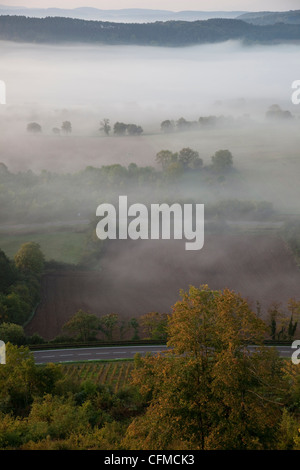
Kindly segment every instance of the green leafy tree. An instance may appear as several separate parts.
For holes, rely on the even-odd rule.
[[[23,299],[21,295],[15,292],[11,292],[11,293],[4,297],[4,305],[6,306],[5,313],[6,313],[8,322],[19,324],[23,324],[28,317],[31,312],[31,305]]]
[[[268,311],[267,323],[269,327],[270,336],[272,340],[283,341],[291,341],[294,339],[297,329],[300,316],[300,302],[293,299],[289,299],[287,306],[287,312],[281,309],[279,303],[273,303]]]
[[[112,341],[113,337],[114,330],[118,323],[119,319],[119,318],[118,314],[111,313],[100,317],[99,326],[99,328],[103,333],[106,337],[108,341]]]
[[[145,314],[140,317],[140,324],[143,329],[145,337],[149,339],[156,340],[166,341],[167,337],[167,314],[156,312],[152,312]]]
[[[188,148],[183,148],[179,153],[178,157],[178,161],[182,163],[184,169],[191,168],[201,168],[203,164],[202,158],[201,160],[198,152],[187,147]]]
[[[0,339],[6,343],[10,342],[11,343],[15,345],[21,345],[25,343],[25,335],[23,327],[20,325],[11,323],[3,322],[0,326]]]
[[[29,242],[22,244],[20,248],[16,254],[14,258],[16,266],[19,270],[26,273],[30,273],[38,275],[42,273],[44,266],[45,259],[43,254],[38,243],[32,242]]]
[[[134,340],[138,340],[140,339],[139,334],[139,321],[135,318],[131,318],[128,323],[129,323],[129,325],[133,330],[134,332],[132,338],[133,342]]]
[[[219,150],[211,157],[212,163],[212,167],[214,171],[222,173],[226,172],[232,169],[233,165],[233,157],[230,151],[228,150]]]
[[[177,162],[178,158],[178,154],[176,153],[174,153],[168,150],[162,150],[156,154],[156,162],[160,164],[161,165],[163,170],[165,170],[173,163]]]
[[[0,367],[0,409],[5,412],[10,412],[17,416],[24,416],[29,412],[33,399],[34,394],[37,393],[36,382],[36,368],[33,356],[27,347],[24,346],[18,347],[7,342],[6,347],[6,362],[5,367]]]
[[[77,335],[77,339],[84,342],[88,341],[95,338],[99,327],[99,319],[96,315],[88,313],[80,309],[75,315],[71,317],[69,321],[64,324],[63,328],[64,330]]]

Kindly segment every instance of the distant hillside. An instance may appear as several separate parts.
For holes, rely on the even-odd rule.
[[[148,22],[163,21],[180,20],[189,21],[204,20],[214,18],[235,18],[243,13],[242,11],[231,11],[233,12],[215,11],[210,12],[204,11],[186,11],[176,12],[165,10],[139,9],[102,10],[97,8],[85,7],[71,9],[49,8],[28,8],[12,7],[0,5],[0,15],[12,15],[45,18],[46,17],[65,17],[77,19],[96,20],[116,22]]]
[[[159,22],[144,24],[132,24],[81,20],[66,18],[29,18],[18,16],[0,16],[0,39],[23,42],[46,43],[80,42],[86,43],[148,45],[163,46],[183,46],[197,44],[222,42],[229,40],[243,40],[250,43],[268,43],[300,40],[300,25],[293,25],[279,24],[268,26],[256,26],[240,20],[226,19],[213,19],[204,21],[188,22],[181,21]]]
[[[294,24],[300,24],[300,10],[294,10],[296,11],[278,12],[264,12],[248,13],[240,15],[237,19],[239,19],[255,25],[273,25],[277,23]]]

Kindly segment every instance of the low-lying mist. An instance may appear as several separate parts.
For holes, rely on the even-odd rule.
[[[44,169],[58,173],[78,172],[88,166],[98,167],[118,163],[126,167],[133,162],[141,166],[152,166],[159,169],[154,157],[161,149],[168,149],[175,153],[186,147],[195,149],[205,163],[209,163],[212,155],[219,149],[229,149],[233,154],[235,167],[242,172],[242,180],[236,185],[218,190],[217,198],[239,198],[268,200],[285,211],[296,211],[298,190],[299,108],[291,103],[291,83],[297,78],[299,45],[247,46],[232,41],[220,44],[180,48],[68,45],[59,46],[33,45],[2,42],[0,55],[1,65],[1,79],[7,83],[7,105],[0,107],[1,134],[0,139],[0,159],[12,172],[32,170],[37,173]],[[168,134],[161,131],[161,123],[166,119],[176,121],[182,117],[189,121],[197,123],[200,116],[231,116],[224,125]],[[142,136],[115,137],[112,130],[108,137],[100,130],[100,122],[105,118],[109,119],[112,128],[116,121],[134,123],[143,127]],[[275,103],[294,115],[292,122],[270,122],[265,119],[268,108]],[[53,128],[59,129],[66,119],[72,123],[71,135],[53,134]],[[37,122],[43,131],[38,135],[30,135],[26,130],[29,122]],[[186,197],[193,195],[194,189],[187,184]],[[216,198],[215,189],[209,197],[206,191],[205,201]]]
[[[47,119],[54,119],[59,110],[69,108],[80,110],[84,113],[93,112],[116,120],[133,119],[159,121],[168,117],[174,119],[183,114],[189,119],[194,119],[200,114],[215,111],[221,113],[229,111],[238,113],[251,112],[260,115],[265,109],[266,105],[276,103],[291,107],[291,83],[298,78],[299,45],[253,46],[244,46],[239,42],[232,41],[219,44],[177,48],[131,46],[43,45],[33,45],[2,42],[0,55],[1,63],[1,79],[6,82],[8,107],[13,115],[13,108],[26,107],[28,112],[43,114],[43,108],[52,113]],[[79,132],[90,127],[82,120]]]
[[[0,175],[0,245],[11,256],[23,239],[41,242],[48,261],[52,255],[58,261],[86,259],[83,270],[50,274],[51,293],[43,294],[42,304],[30,328],[31,333],[42,322],[44,334],[52,328],[53,335],[58,334],[64,318],[59,317],[62,310],[68,317],[81,307],[102,314],[118,310],[125,316],[144,313],[152,309],[164,311],[176,300],[177,292],[191,282],[198,285],[209,282],[213,288],[228,287],[239,290],[253,302],[260,301],[266,309],[273,299],[286,302],[289,297],[298,294],[298,269],[291,251],[277,237],[277,230],[291,218],[299,216],[300,136],[299,127],[300,107],[292,104],[292,83],[299,78],[299,45],[245,46],[237,42],[181,48],[70,45],[45,46],[1,42],[0,79],[5,81],[7,89],[7,105],[0,106]],[[89,271],[91,259],[99,248],[85,238],[95,221],[96,207],[103,202],[117,200],[118,195],[129,195],[131,203],[179,202],[192,201],[205,204],[208,217],[214,224],[207,229],[204,249],[195,256],[179,251],[173,242],[165,249],[163,244],[120,242],[110,241],[103,253],[97,274]],[[161,150],[168,150],[174,155],[187,148],[194,150],[203,163],[201,168],[178,172],[178,166],[163,169],[156,157]],[[231,171],[217,174],[212,167],[212,157],[217,151],[226,149],[231,152],[233,159]],[[140,135],[115,135],[113,125],[118,122],[142,127]],[[53,309],[49,297],[56,302],[59,328],[43,321],[45,311]],[[78,296],[76,303],[66,302],[65,290],[74,285]],[[29,122],[39,126],[39,133],[27,132]],[[106,117],[112,129],[106,134],[101,128]],[[70,121],[72,132],[64,133],[62,127],[64,121]],[[276,103],[274,118],[268,119],[266,112]],[[165,121],[171,122],[172,132],[167,132],[161,125]],[[290,239],[300,241],[292,232]],[[181,117],[185,126],[178,126]]]

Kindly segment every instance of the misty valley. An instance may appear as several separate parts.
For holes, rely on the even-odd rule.
[[[245,352],[245,344],[287,345],[299,337],[300,303],[300,165],[299,44],[297,39],[279,43],[234,40],[173,47],[155,47],[148,37],[146,45],[68,42],[41,44],[37,30],[23,42],[11,29],[0,43],[0,76],[6,96],[0,102],[0,140],[0,339],[7,343],[8,368],[0,370],[0,379],[7,384],[0,394],[0,448],[59,448],[160,449],[226,449],[299,448],[299,372],[290,364],[278,365],[282,359],[272,347],[253,354],[253,362]],[[48,350],[87,347],[109,344],[111,348],[124,343],[173,346],[175,355],[135,357],[133,361],[96,361],[34,366],[24,347]],[[28,362],[31,392],[21,386],[23,360]],[[272,30],[281,31],[278,22]],[[159,208],[166,218],[162,222]]]
[[[272,301],[286,303],[289,298],[298,296],[298,281],[290,282],[290,272],[299,279],[297,264],[300,247],[300,238],[297,231],[299,216],[299,108],[292,103],[292,84],[297,76],[297,45],[247,46],[234,42],[174,49],[126,46],[44,46],[2,42],[1,53],[2,76],[7,87],[7,105],[1,107],[0,186],[1,214],[0,244],[6,255],[13,258],[23,242],[37,242],[50,266],[42,282],[48,285],[56,266],[58,278],[81,272],[89,277],[87,270],[97,270],[98,286],[105,285],[105,295],[100,297],[88,287],[86,293],[79,287],[80,299],[62,307],[59,292],[64,287],[59,281],[50,293],[43,294],[34,317],[27,327],[28,331],[49,339],[61,334],[61,328],[68,316],[83,307],[97,315],[115,312],[127,318],[131,310],[137,317],[153,309],[163,312],[170,310],[180,291],[191,283],[238,289],[254,305],[261,303],[265,317]],[[115,204],[123,194],[130,204],[180,204],[205,204],[205,243],[192,266],[190,256],[179,256],[176,239],[156,242],[160,255],[155,264],[150,240],[136,240],[133,247],[129,241],[101,240],[96,236],[97,223],[96,210],[99,204]],[[269,238],[279,247],[272,262],[280,272],[269,273],[267,264],[254,283],[241,284],[241,272],[256,269],[257,257],[269,256],[262,247]],[[246,239],[249,261],[226,269],[216,254],[223,250],[223,257],[237,258],[231,251]],[[53,309],[55,304],[56,326],[44,323],[45,309]],[[125,291],[116,306],[113,285]],[[280,269],[281,258],[286,257],[291,264],[288,272]],[[168,295],[164,281],[171,276],[174,280]],[[136,277],[142,283],[137,290]],[[223,272],[223,282],[216,281]],[[130,265],[135,266],[136,273],[131,272]],[[278,292],[278,281],[284,286]]]

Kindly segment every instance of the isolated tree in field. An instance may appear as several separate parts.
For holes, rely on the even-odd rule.
[[[162,132],[167,133],[173,132],[175,127],[175,125],[173,121],[169,120],[164,120],[161,124],[161,128]]]
[[[85,342],[95,338],[99,327],[99,318],[95,315],[86,312],[81,309],[73,316],[72,316],[68,322],[64,324],[63,329],[71,333],[76,335],[79,340]]]
[[[27,130],[29,133],[33,133],[35,134],[40,133],[42,132],[42,128],[41,125],[35,122],[32,122],[27,125]]]
[[[200,288],[190,287],[189,291],[181,293],[182,299],[174,305],[173,312],[168,318],[168,345],[173,351],[162,356],[141,359],[133,374],[133,382],[148,401],[148,407],[144,416],[138,418],[129,425],[124,442],[128,449],[155,449],[160,450],[168,448],[203,450],[227,450],[272,448],[276,439],[277,427],[281,414],[280,404],[278,400],[281,381],[281,362],[276,352],[263,347],[262,343],[266,329],[266,324],[253,313],[243,298],[229,290],[219,291],[210,290],[206,285]],[[258,350],[249,355],[246,347],[253,343],[258,344]]]
[[[56,127],[55,126],[52,130],[53,134],[58,135],[60,134],[60,129]]]
[[[219,150],[211,157],[212,163],[212,167],[214,171],[222,173],[226,172],[232,169],[233,165],[233,157],[230,151],[228,150]]]
[[[23,244],[22,244],[15,256],[14,259],[16,267],[21,271],[32,273],[38,275],[43,271],[45,259],[44,260],[44,255],[41,250],[39,244],[35,242],[28,242]]]
[[[70,121],[64,121],[62,124],[61,128],[64,133],[66,134],[70,134],[72,131],[72,126]]]
[[[102,120],[100,124],[101,126],[99,130],[102,132],[104,132],[108,137],[111,131],[110,120],[106,118]]]

